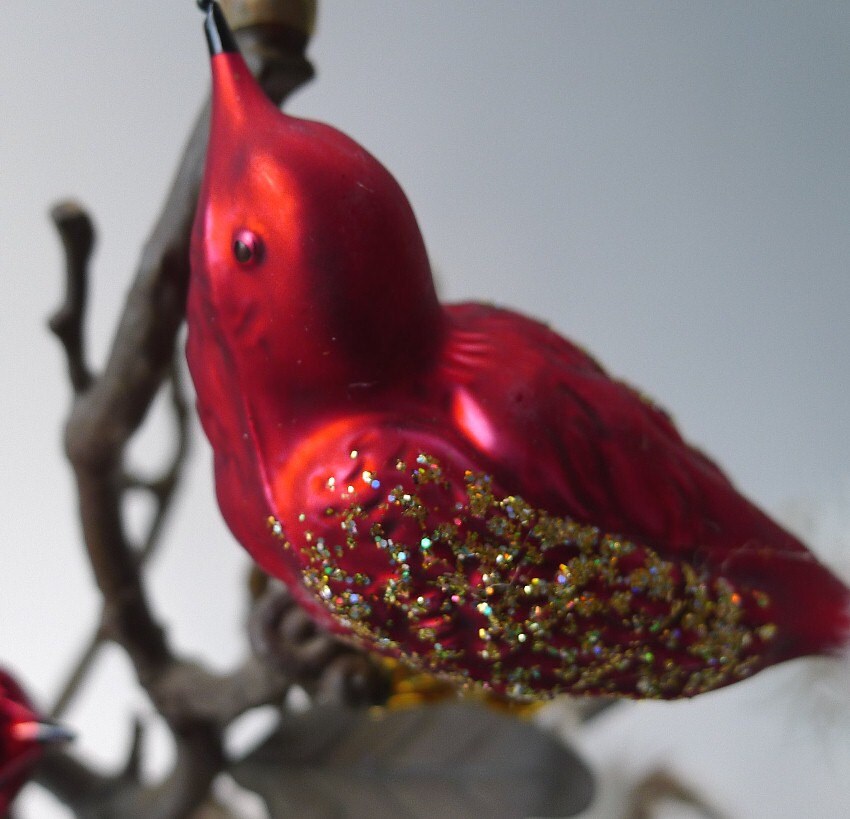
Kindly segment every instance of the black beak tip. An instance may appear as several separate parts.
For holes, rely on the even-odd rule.
[[[74,732],[62,726],[50,722],[42,723],[38,739],[42,744],[61,744],[69,742],[75,739]]]
[[[238,46],[219,5],[213,0],[196,0],[198,6],[206,15],[204,27],[211,57],[224,53],[238,53]]]

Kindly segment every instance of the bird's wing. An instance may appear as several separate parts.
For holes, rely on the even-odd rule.
[[[401,412],[399,401],[375,402],[371,410],[317,420],[268,477],[274,543],[325,610],[324,617],[378,648],[424,668],[521,696],[544,690],[592,691],[647,696],[683,696],[731,682],[768,662],[833,645],[846,628],[846,592],[801,545],[739,495],[715,465],[683,441],[665,414],[630,388],[610,378],[588,356],[538,324],[491,308],[477,308],[478,322],[467,321],[454,335],[462,338],[433,379],[432,398]]]
[[[273,484],[277,547],[298,565],[305,584],[326,609],[326,615],[368,645],[461,683],[477,683],[514,696],[532,696],[540,692],[571,691],[666,697],[687,695],[730,682],[757,669],[770,635],[756,632],[767,623],[751,590],[740,595],[732,585],[682,562],[666,560],[646,545],[602,534],[598,529],[550,513],[507,491],[502,480],[481,469],[481,457],[449,426],[438,428],[388,414],[364,414],[317,425],[282,464]]]
[[[638,539],[665,554],[722,562],[730,550],[769,548],[776,551],[803,553],[806,548],[744,498],[711,460],[684,441],[668,415],[648,397],[607,374],[589,355],[541,324],[508,311],[477,305],[460,305],[451,309],[459,341],[447,350],[448,367],[494,431],[492,446],[477,443],[497,467],[502,464],[522,494],[553,513],[569,516],[607,532]]]
[[[323,603],[334,619],[357,631],[368,628],[367,640],[392,649],[400,642],[409,643],[407,605],[418,606],[417,622],[425,629],[441,604],[434,592],[415,593],[409,579],[419,584],[427,577],[433,581],[446,566],[433,563],[429,545],[443,539],[442,548],[448,549],[471,533],[459,516],[466,503],[466,470],[475,469],[475,452],[456,439],[450,429],[432,429],[393,413],[342,415],[336,420],[318,425],[303,437],[275,473],[269,473],[278,553],[290,560],[306,584]],[[452,627],[462,637],[465,630],[455,622]]]
[[[850,628],[848,590],[804,545],[745,498],[711,460],[684,440],[666,413],[644,395],[606,373],[591,357],[541,324],[508,311],[480,305],[460,305],[449,310],[456,329],[447,347],[445,368],[463,399],[455,404],[454,421],[502,486],[552,515],[571,519],[606,536],[638,543],[663,559],[761,594],[762,615],[768,614],[783,637],[775,642],[777,657],[833,650],[845,644]]]

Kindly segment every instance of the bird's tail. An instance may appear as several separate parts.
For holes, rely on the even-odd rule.
[[[789,669],[789,696],[793,698],[793,710],[823,737],[837,736],[837,731],[845,738],[850,730],[850,633],[846,641],[832,656],[808,658],[795,664],[793,672]],[[850,587],[850,480],[833,499],[823,501],[797,501],[786,504],[780,515],[785,526],[810,545],[819,558],[846,584]]]

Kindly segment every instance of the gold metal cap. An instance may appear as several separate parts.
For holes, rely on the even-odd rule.
[[[239,29],[265,23],[284,25],[303,33],[309,37],[314,32],[317,12],[317,0],[219,0],[231,28],[235,31]]]

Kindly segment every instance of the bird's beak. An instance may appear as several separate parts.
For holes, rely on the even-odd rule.
[[[220,185],[227,180],[232,157],[239,156],[250,142],[253,129],[263,130],[261,123],[262,117],[281,118],[281,113],[266,96],[246,65],[233,33],[218,3],[213,0],[197,0],[206,13],[204,28],[209,48],[212,78],[212,114],[205,180],[216,179]],[[218,169],[212,167],[212,162],[224,163]]]
[[[55,744],[69,741],[74,738],[74,734],[65,727],[50,721],[37,721],[36,720],[16,723],[12,729],[12,734],[17,740],[35,742],[42,744]]]
[[[232,32],[216,0],[199,0],[199,5],[206,11],[205,32],[211,57],[224,53],[240,53]]]

